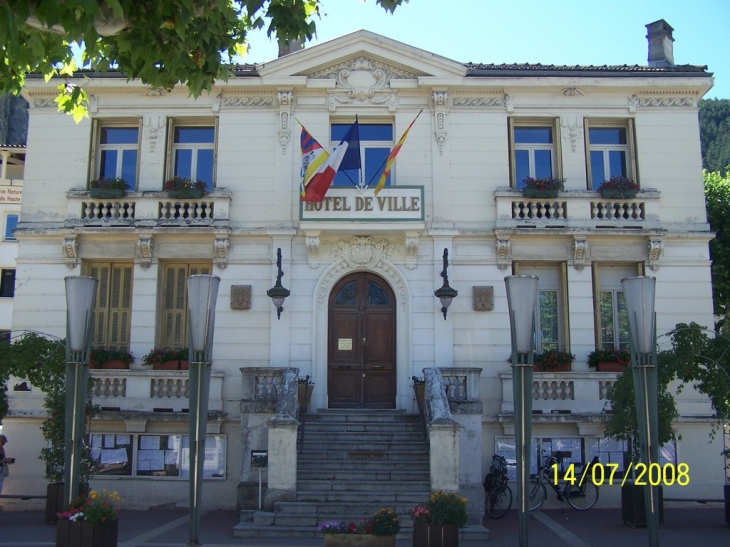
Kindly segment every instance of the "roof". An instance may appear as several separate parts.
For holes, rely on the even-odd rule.
[[[564,65],[548,65],[524,63],[500,64],[470,63],[465,64],[468,71],[467,76],[523,76],[527,77],[542,76],[561,76],[565,75],[574,76],[676,76],[709,76],[713,74],[707,72],[707,66],[687,65],[678,65],[659,67],[640,65],[604,65],[600,66],[590,65],[585,66],[577,65],[570,66]]]

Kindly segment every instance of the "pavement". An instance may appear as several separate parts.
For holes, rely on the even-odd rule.
[[[607,509],[595,508],[581,513],[567,507],[562,509],[531,512],[529,546],[534,547],[647,547],[648,535],[646,528],[634,528],[623,524],[620,509]],[[726,525],[723,504],[709,504],[705,506],[694,505],[683,507],[665,507],[665,524],[659,531],[660,546],[665,547],[685,547],[697,545],[704,547],[730,546],[730,525]],[[188,512],[181,510],[161,510],[139,511],[120,511],[118,547],[184,547],[189,539]],[[240,521],[237,511],[211,511],[204,513],[201,519],[199,538],[204,547],[232,547],[237,546],[260,547],[280,546],[303,547],[322,547],[323,538],[235,538],[232,534],[232,527]],[[54,547],[55,526],[45,524],[43,511],[10,511],[0,511],[0,547]],[[512,510],[501,520],[485,519],[484,524],[490,531],[489,541],[460,541],[460,547],[518,547],[518,527],[516,510]],[[398,538],[396,547],[411,547],[411,538]]]

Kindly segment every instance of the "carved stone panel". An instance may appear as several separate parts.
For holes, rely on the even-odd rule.
[[[251,303],[252,285],[232,285],[231,290],[231,296],[230,307],[234,310],[247,310],[251,309]]]
[[[494,290],[493,286],[473,286],[473,307],[474,311],[492,311],[494,308]]]

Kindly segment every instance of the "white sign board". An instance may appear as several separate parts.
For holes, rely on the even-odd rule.
[[[407,186],[384,187],[376,197],[372,188],[362,190],[355,188],[336,187],[330,188],[322,202],[300,202],[300,221],[355,221],[359,222],[378,221],[424,221],[423,187]]]

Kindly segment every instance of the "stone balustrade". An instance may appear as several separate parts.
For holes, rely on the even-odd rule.
[[[507,188],[498,188],[494,193],[497,211],[496,229],[528,228],[552,228],[581,229],[594,228],[641,229],[652,230],[661,228],[660,215],[660,192],[652,190],[638,192],[635,199],[605,199],[595,192],[581,191],[561,191],[557,198],[525,198],[520,192]]]
[[[91,198],[89,192],[72,190],[67,193],[67,212],[65,226],[70,228],[79,227],[129,226],[151,228],[165,226],[206,226],[223,227],[229,225],[229,211],[232,194],[229,190],[219,188],[198,199],[171,199],[166,192],[128,192],[123,198]]]
[[[90,374],[93,383],[91,390],[93,402],[106,410],[133,411],[151,412],[162,409],[174,412],[180,412],[185,409],[189,409],[188,389],[189,381],[187,371],[119,370],[91,369]],[[223,411],[222,388],[224,373],[213,371],[211,375],[209,411]]]

